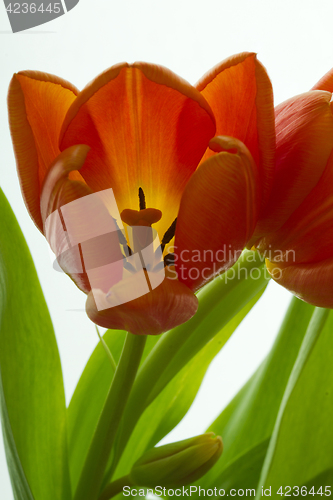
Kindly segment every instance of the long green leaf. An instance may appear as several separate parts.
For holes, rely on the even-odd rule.
[[[224,451],[220,460],[200,481],[200,485],[207,488],[216,487],[224,488],[245,487],[250,484],[257,484],[265,454],[273,429],[286,386],[301,344],[315,307],[293,298],[272,350],[256,372],[212,425],[209,430],[221,435],[224,442]]]
[[[2,385],[0,391],[2,414],[2,423],[8,464],[14,495],[17,500],[70,500],[71,496],[67,456],[65,399],[60,360],[52,324],[29,251],[14,215],[4,195],[0,189],[0,368]]]
[[[128,473],[132,464],[148,449],[154,446],[178,424],[188,411],[199,389],[204,376],[211,362],[225,344],[237,327],[262,295],[263,289],[236,316],[176,375],[155,400],[146,410],[140,419],[122,457],[114,478],[120,477]]]
[[[145,410],[167,385],[196,355],[207,344],[261,291],[265,288],[269,279],[264,267],[264,263],[259,254],[245,250],[238,262],[221,277],[217,278],[207,285],[198,293],[199,303],[198,311],[194,317],[186,323],[177,327],[163,335],[160,340],[151,352],[140,369],[123,416],[122,432],[117,443],[113,460],[110,464],[105,476],[105,483],[110,479],[134,429],[139,419]]]
[[[3,391],[2,381],[0,376],[0,412],[3,429],[4,442],[6,453],[7,461],[9,465],[10,476],[12,481],[13,489],[15,500],[34,500],[25,475],[22,466],[15,443],[11,427]]]
[[[202,352],[203,358],[199,356],[195,357],[188,369],[181,373],[174,381],[150,407],[142,418],[133,437],[133,441],[128,449],[135,449],[135,452],[127,452],[131,457],[131,462],[149,447],[154,445],[176,426],[186,413],[196,394],[209,363],[247,313],[262,294],[262,289],[243,310],[234,318],[214,341],[208,344],[206,349]],[[87,364],[74,393],[68,409],[69,445],[70,465],[72,484],[76,486],[96,425],[99,416],[104,404],[113,376],[113,371],[111,365],[101,344],[98,344]],[[118,362],[125,337],[125,332],[108,330],[103,338],[110,349],[117,363]],[[162,337],[148,337],[143,359],[147,357],[154,346]],[[122,464],[129,463],[126,457]]]
[[[253,497],[254,497],[258,481],[258,472],[260,470],[266,454],[269,441],[269,439],[266,439],[243,454],[241,455],[224,470],[223,477],[221,481],[216,485],[219,489],[222,488],[229,494],[231,489],[241,489],[246,490],[253,489],[254,491]]]
[[[268,451],[259,484],[272,487],[272,498],[279,498],[276,494],[280,487],[291,486],[332,486],[333,452],[333,370],[333,313],[318,307],[312,319],[288,383],[280,409]]]

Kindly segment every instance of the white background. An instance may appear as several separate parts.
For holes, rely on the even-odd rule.
[[[220,0],[166,0],[80,0],[79,4],[67,14],[49,23],[22,33],[12,34],[3,3],[0,4],[0,141],[0,183],[14,210],[32,253],[55,327],[63,367],[67,402],[69,401],[84,366],[97,341],[93,324],[87,319],[84,312],[73,312],[68,309],[84,309],[85,297],[66,276],[52,270],[47,245],[30,219],[21,198],[7,122],[6,95],[9,82],[13,73],[20,70],[33,69],[56,74],[70,81],[81,88],[103,70],[117,62],[142,60],[165,65],[194,84],[210,68],[228,56],[243,51],[255,51],[267,69],[273,83],[276,104],[293,95],[306,91],[327,71],[333,66],[333,35],[332,24],[333,4],[331,0],[236,0],[232,1]],[[274,284],[270,284],[265,295],[236,332],[223,351],[213,362],[189,414],[170,436],[172,441],[203,432],[253,372],[270,348],[288,303],[290,294]],[[5,459],[2,440],[0,435],[0,500],[13,500]]]

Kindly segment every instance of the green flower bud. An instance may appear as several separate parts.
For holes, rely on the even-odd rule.
[[[217,461],[221,455],[223,450],[223,444],[220,436],[215,436],[214,433],[207,433],[202,435],[174,443],[151,449],[144,454],[133,466],[129,476],[134,485],[153,488],[158,485],[170,488],[190,484],[203,476]]]

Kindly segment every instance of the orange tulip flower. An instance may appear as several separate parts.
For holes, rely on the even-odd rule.
[[[160,237],[166,276],[162,283],[145,295],[113,307],[98,310],[79,247],[76,252],[64,252],[58,259],[61,266],[81,290],[88,294],[87,313],[94,322],[105,327],[125,329],[135,334],[158,334],[186,321],[196,313],[197,299],[194,293],[214,276],[232,265],[252,235],[258,218],[268,200],[273,176],[275,139],[272,88],[265,70],[254,54],[244,53],[228,59],[212,70],[194,87],[165,68],[145,63],[116,65],[100,75],[81,92],[68,82],[46,73],[26,71],[14,75],[9,90],[9,118],[21,187],[28,210],[37,227],[43,232],[58,256],[63,242],[59,232],[47,222],[52,214],[74,201],[112,188],[122,220],[115,221],[103,199],[76,223],[84,233],[85,217],[92,223],[100,213],[114,230],[123,223],[132,227],[153,225]],[[124,265],[116,265],[107,285],[105,279],[100,289],[106,301],[110,295],[128,290],[131,285],[131,276],[124,278],[126,240],[115,244],[105,240],[101,245],[93,244],[90,249],[94,255],[106,252],[110,245],[113,260],[121,259]]]
[[[332,193],[333,175],[333,124],[332,107],[333,71],[331,71],[309,92],[295,97],[283,103],[276,108],[276,172],[271,196],[265,211],[265,215],[258,223],[253,240],[258,250],[266,254],[268,270],[274,279],[302,299],[317,306],[333,308],[333,197]]]

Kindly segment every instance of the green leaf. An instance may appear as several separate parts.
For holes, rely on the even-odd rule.
[[[113,376],[111,365],[101,345],[98,345],[85,368],[68,409],[70,461],[70,465],[72,484],[76,486],[99,416],[104,404]],[[180,374],[173,385],[158,400],[156,406],[152,405],[150,411],[154,414],[154,418],[148,418],[149,423],[148,427],[145,418],[133,438],[133,446],[137,451],[136,456],[140,456],[142,450],[156,443],[176,425],[186,413],[193,400],[210,361],[203,364],[198,371],[198,361],[191,363],[192,370],[188,375]],[[184,358],[190,355],[194,360],[201,347],[210,345],[209,340],[222,328],[218,326],[221,314],[221,293],[226,295],[229,302],[234,303],[234,309],[223,311],[223,319],[227,318],[226,323],[238,313],[216,343],[220,342],[224,334],[227,338],[252,306],[258,299],[267,284],[267,277],[263,276],[253,282],[245,280],[243,274],[241,278],[230,280],[225,292],[221,292],[215,301],[205,296],[205,301],[211,303],[213,309],[205,338],[197,328],[194,337],[187,348],[183,347]],[[103,337],[117,362],[123,345],[125,333],[118,331],[107,331]],[[159,337],[148,337],[143,357],[144,362],[153,349],[163,341],[165,334]],[[209,286],[218,292],[224,286],[220,279]],[[262,266],[264,262],[258,261],[256,255],[250,261],[250,266]],[[211,340],[211,346],[207,348],[206,354],[216,344]],[[193,392],[188,385],[188,380],[192,380]],[[243,302],[235,304],[240,297]],[[204,324],[200,324],[201,330],[205,329]],[[155,420],[156,414],[161,416]],[[167,386],[167,380],[162,384]],[[134,461],[134,455],[130,452],[132,458]],[[220,306],[218,310],[216,301]],[[183,338],[179,332],[179,338]]]
[[[316,476],[312,478],[305,484],[303,485],[307,487],[308,491],[313,487],[314,487],[316,491],[321,487],[324,486],[332,486],[333,482],[333,468],[329,468]]]
[[[2,422],[8,464],[15,500],[67,500],[71,499],[67,454],[65,398],[60,360],[52,324],[29,251],[15,217],[2,191],[0,190],[0,362],[1,387],[0,391]]]
[[[271,351],[256,372],[211,426],[209,430],[222,436],[224,444],[224,452],[217,464],[200,480],[200,486],[207,488],[218,487],[223,488],[236,487],[239,483],[240,487],[248,487],[250,476],[252,485],[258,483],[261,468],[265,455],[265,449],[268,445],[287,383],[307,328],[313,312],[315,308],[295,298],[293,298],[276,340]],[[237,467],[241,467],[237,475]]]
[[[101,343],[99,343],[92,354],[81,376],[68,408],[69,459],[71,479],[73,490],[76,489],[78,481],[90,444],[100,415],[106,399],[114,374],[110,361]],[[103,337],[117,364],[122,351],[126,336],[126,332],[118,330],[108,330]],[[144,360],[159,339],[157,336],[148,336],[145,348],[141,362]]]
[[[269,442],[268,438],[241,455],[225,469],[221,480],[218,484],[218,488],[223,488],[226,492],[226,494],[230,494],[230,489],[252,489],[256,490],[258,482],[258,469],[260,472],[266,453]]]
[[[106,474],[106,478],[111,478],[116,466],[139,419],[145,410],[167,385],[197,354],[261,291],[265,288],[270,277],[265,270],[264,261],[257,252],[245,251],[235,265],[225,273],[211,282],[198,292],[199,307],[195,316],[185,323],[164,334],[147,358],[140,369],[123,416],[122,432],[118,440],[112,464]]]
[[[225,344],[237,327],[262,295],[262,290],[202,349],[197,354],[169,383],[142,415],[135,429],[123,455],[116,472],[115,478],[120,477],[128,473],[132,464],[146,451],[154,446],[176,426],[187,413],[199,389],[205,374],[211,362]]]
[[[267,272],[262,258],[259,253],[245,250],[235,265],[226,272],[209,283],[198,292],[199,306],[196,315],[187,322],[166,333],[152,351],[140,371],[133,393],[133,404],[137,406],[138,401],[135,400],[135,392],[139,393],[137,397],[147,405],[152,401],[178,372],[230,321],[261,291],[266,287],[270,278]],[[129,406],[129,411],[133,409]]]
[[[3,390],[2,380],[0,376],[0,413],[3,430],[4,442],[11,480],[12,482],[15,499],[28,500],[33,500],[33,497],[22,467],[14,439],[9,419]]]
[[[314,314],[305,337],[286,389],[267,454],[260,481],[265,487],[272,486],[272,493],[281,486],[300,486],[305,485],[332,486],[333,452],[333,374],[332,370],[333,360],[333,313],[323,309],[318,308]]]

